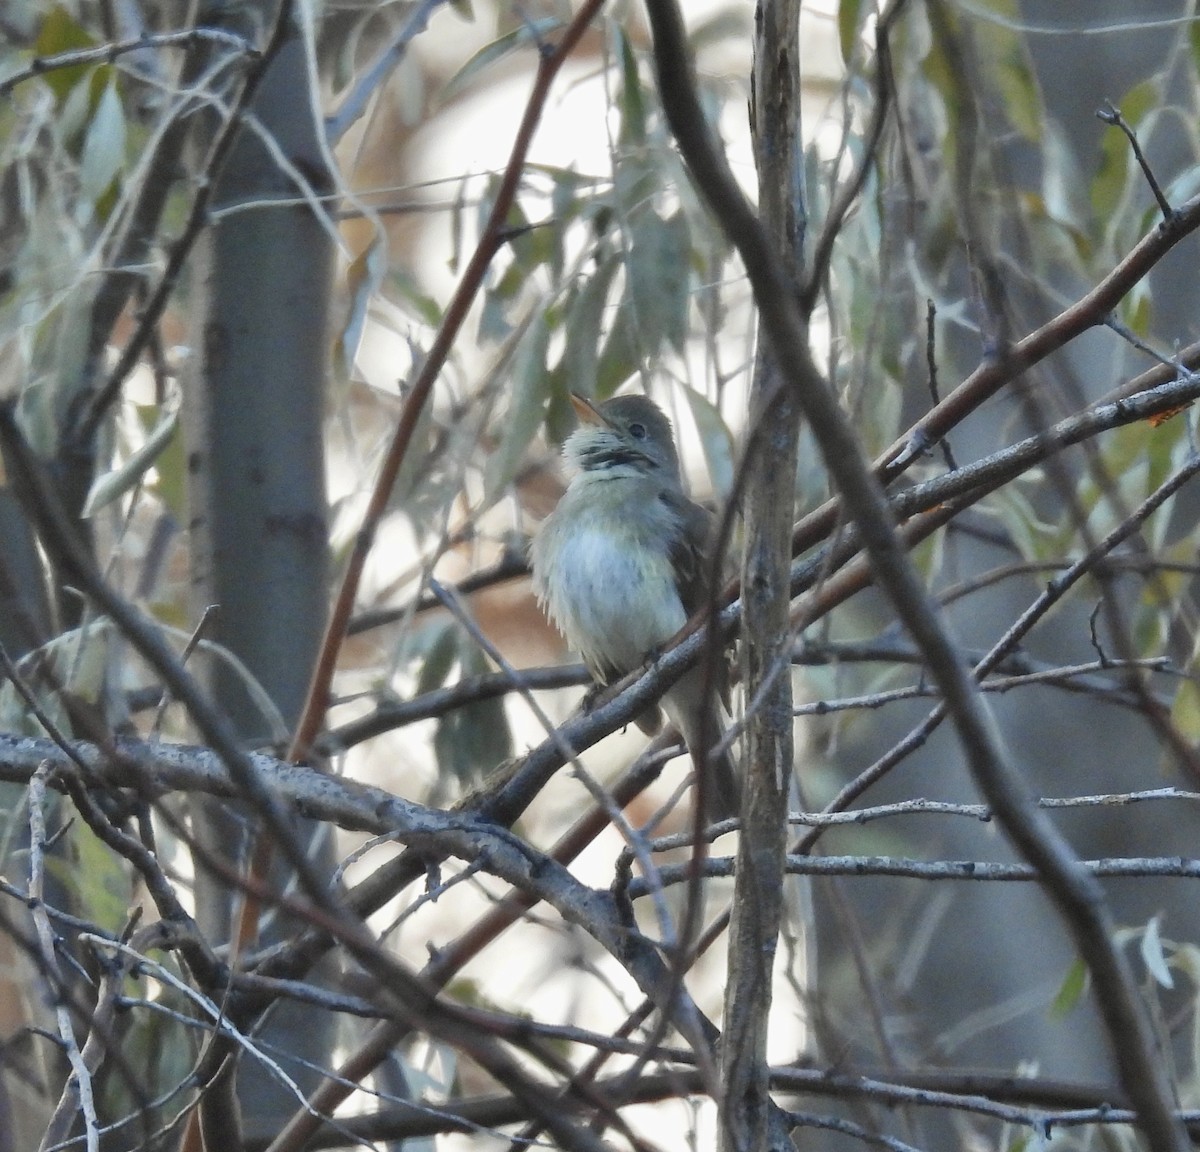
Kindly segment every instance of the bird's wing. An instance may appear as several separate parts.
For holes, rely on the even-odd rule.
[[[677,514],[681,527],[679,535],[671,542],[670,555],[676,574],[676,585],[685,611],[689,617],[710,604],[714,593],[721,590],[711,588],[712,566],[712,551],[718,526],[716,519],[709,511],[679,493],[665,492],[660,498],[667,502]],[[727,710],[729,706],[729,671],[723,653],[718,663],[716,679],[717,689]]]
[[[659,498],[669,505],[680,526],[679,532],[670,543],[670,559],[676,574],[676,583],[681,602],[689,617],[702,608],[711,596],[710,579],[712,537],[716,528],[713,514],[680,493],[668,491],[661,494]]]

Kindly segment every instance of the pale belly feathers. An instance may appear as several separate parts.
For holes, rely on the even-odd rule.
[[[634,547],[627,522],[615,533],[600,524],[576,522],[569,534],[555,532],[552,525],[546,527],[556,538],[538,541],[543,559],[554,566],[555,578],[539,580],[539,597],[572,647],[583,653],[589,664],[602,664],[621,671],[633,670],[684,626],[687,616],[680,601],[664,537],[639,540]]]

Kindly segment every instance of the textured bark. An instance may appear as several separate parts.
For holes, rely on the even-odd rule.
[[[751,400],[752,427],[761,428],[747,463],[745,515],[743,674],[747,700],[756,701],[746,727],[742,822],[730,940],[730,977],[727,985],[722,1053],[721,1147],[726,1152],[756,1152],[772,1144],[767,1045],[773,964],[781,920],[788,791],[792,773],[792,694],[788,658],[789,573],[799,415],[793,389],[780,387],[780,371],[768,343],[760,337]],[[751,119],[759,181],[759,207],[763,222],[798,278],[801,265],[802,212],[796,178],[800,170],[798,0],[762,0],[757,9]]]
[[[194,307],[193,359],[185,416],[188,451],[194,611],[219,605],[212,638],[235,653],[260,683],[289,728],[298,717],[326,613],[328,565],[322,427],[328,344],[328,304],[333,252],[329,234],[307,205],[248,209],[214,223],[197,247],[192,272]],[[272,62],[250,110],[281,153],[319,195],[330,189],[302,40],[297,29]],[[262,199],[296,199],[296,184],[254,134],[244,128],[214,193],[215,209]],[[278,736],[237,677],[219,666],[210,674],[216,701],[248,744],[261,744]],[[315,1027],[311,1015],[290,1010],[271,1020],[269,1039],[287,1051],[322,1064],[329,1062],[332,1027]],[[248,1131],[268,1131],[289,1111],[289,1097],[248,1065],[239,1078]],[[247,842],[244,811],[206,802],[200,822],[202,840],[225,859],[243,859]],[[197,882],[197,918],[213,938],[227,939],[234,900],[226,885],[200,873]],[[271,19],[274,3],[243,7],[239,18]],[[326,836],[318,858],[318,867],[332,864],[332,844]],[[315,825],[297,825],[297,834],[310,840],[319,833]],[[277,867],[273,886],[285,885],[288,877]],[[313,1078],[294,1070],[301,1084]]]

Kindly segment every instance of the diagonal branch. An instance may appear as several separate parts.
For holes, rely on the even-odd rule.
[[[553,80],[602,6],[604,0],[587,0],[571,21],[556,47],[540,57],[535,82],[514,140],[514,144],[483,233],[442,320],[442,324],[407,396],[393,438],[381,467],[341,581],[315,667],[307,699],[290,749],[293,760],[307,756],[327,713],[336,662],[351,619],[353,606],[369,553],[388,506],[391,491],[417,427],[417,423],[494,256],[506,241],[505,225],[519,185],[527,155]]]
[[[1112,940],[1113,925],[1102,887],[1079,867],[1068,845],[1047,817],[1028,802],[1025,785],[1008,760],[999,734],[968,667],[941,624],[937,610],[900,541],[879,483],[867,464],[855,432],[812,361],[804,323],[777,254],[715,144],[695,93],[681,14],[675,0],[647,0],[663,106],[682,153],[719,222],[743,259],[762,323],[779,361],[792,369],[793,377],[783,385],[793,387],[845,506],[858,525],[877,581],[925,657],[931,676],[943,694],[973,776],[1018,850],[1036,867],[1089,966],[1122,1081],[1135,1106],[1153,1152],[1186,1152],[1190,1141],[1172,1113],[1173,1094],[1127,962]]]

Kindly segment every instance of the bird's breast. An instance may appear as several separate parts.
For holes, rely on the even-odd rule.
[[[559,508],[535,547],[534,558],[539,595],[562,632],[590,665],[629,671],[674,635],[686,621],[668,551],[670,537],[664,526],[648,521],[645,508],[623,507],[613,515],[598,514],[584,506]]]

